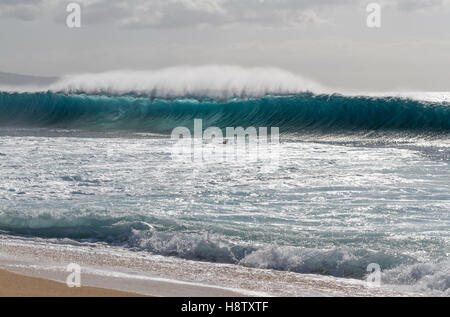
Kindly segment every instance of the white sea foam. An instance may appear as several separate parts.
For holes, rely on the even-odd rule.
[[[223,98],[235,96],[250,96],[255,97],[270,94],[288,94],[309,91],[320,92],[325,91],[319,84],[303,77],[278,68],[268,67],[246,68],[235,66],[206,65],[197,67],[189,66],[174,67],[151,71],[115,71],[93,74],[79,74],[66,76],[48,88],[53,91],[94,93],[99,92],[108,92],[121,94],[131,92],[150,94],[156,97],[173,97],[190,95]]]
[[[450,92],[416,91],[399,91],[377,92],[356,92],[340,91],[339,93],[346,96],[353,97],[358,97],[360,96],[378,98],[398,98],[415,100],[427,102],[438,103],[446,103],[450,102]]]
[[[177,66],[153,70],[138,71],[134,70],[114,70],[97,73],[76,73],[63,76],[51,84],[14,86],[0,84],[0,91],[25,93],[23,92],[53,92],[76,93],[81,92],[93,94],[97,93],[118,94],[136,93],[156,97],[164,98],[190,96],[197,96],[215,98],[243,97],[260,97],[266,95],[274,95],[295,94],[305,92],[310,92],[318,94],[331,94],[335,93],[350,97],[363,96],[378,98],[392,97],[405,98],[429,102],[450,102],[450,92],[395,91],[381,92],[362,91],[357,92],[336,88],[330,88],[314,80],[306,78],[300,74],[274,67],[257,67],[249,68],[231,65],[211,65],[197,66]]]
[[[407,286],[411,289],[429,294],[436,294],[446,296],[450,296],[450,260],[448,260],[435,263],[420,263],[409,265],[401,265],[390,270],[385,271],[382,276],[383,282],[387,284],[399,285],[403,285]]]

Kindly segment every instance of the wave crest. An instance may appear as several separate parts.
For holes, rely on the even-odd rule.
[[[0,93],[0,125],[26,127],[46,127],[70,129],[147,131],[155,133],[170,134],[173,129],[179,126],[192,128],[194,119],[202,119],[204,128],[213,126],[221,128],[242,126],[267,127],[279,127],[281,133],[322,134],[383,132],[388,133],[397,132],[406,137],[420,135],[435,135],[448,134],[450,130],[450,106],[446,103],[433,103],[399,98],[349,97],[338,95],[316,95],[309,93],[285,96],[267,96],[259,98],[235,98],[227,100],[169,99],[154,99],[132,96],[80,95],[67,95],[51,93]]]
[[[247,97],[259,97],[270,94],[278,95],[298,93],[308,91],[321,92],[325,91],[319,84],[295,74],[276,68],[268,67],[245,68],[237,66],[227,66],[207,65],[198,67],[191,66],[175,67],[152,71],[115,71],[93,74],[80,74],[66,76],[56,83],[49,86],[49,90],[55,92],[76,93],[80,92],[91,93],[127,94],[131,92],[148,96],[160,98],[191,96],[198,96],[214,98]]]

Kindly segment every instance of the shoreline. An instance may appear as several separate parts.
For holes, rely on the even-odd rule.
[[[70,288],[63,283],[41,278],[26,276],[0,269],[0,297],[141,297],[145,295],[103,288],[93,287],[88,286],[77,288],[78,287]]]
[[[394,290],[386,287],[369,287],[364,281],[344,278],[252,268],[230,264],[223,264],[186,260],[104,245],[63,241],[52,241],[41,239],[32,239],[0,235],[0,268],[20,275],[65,283],[68,273],[66,269],[68,264],[73,263],[79,264],[81,268],[81,288],[90,287],[124,292],[128,294],[169,297],[258,297],[285,296],[290,297],[331,296],[343,297],[352,296],[424,296],[420,294]],[[0,283],[0,290],[4,287]],[[68,288],[64,283],[62,287]]]

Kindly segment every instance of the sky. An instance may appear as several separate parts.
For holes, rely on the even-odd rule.
[[[361,91],[387,91],[404,90],[427,91],[450,91],[450,0],[386,0],[380,1],[346,0],[83,0],[74,1],[53,0],[0,0],[0,71],[43,76],[60,76],[65,74],[117,70],[150,70],[182,65],[201,65],[210,64],[239,65],[245,67],[277,67],[313,80],[331,88]],[[81,28],[69,28],[66,24],[66,7],[71,1],[81,5]],[[367,27],[367,5],[374,2],[381,6],[381,28]]]

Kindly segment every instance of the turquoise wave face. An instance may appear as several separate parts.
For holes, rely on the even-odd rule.
[[[448,103],[436,103],[392,97],[349,97],[338,95],[316,95],[308,93],[288,96],[267,96],[262,98],[217,100],[193,98],[173,99],[153,99],[137,96],[75,95],[48,93],[0,93],[0,125],[5,126],[66,128],[97,130],[132,130],[168,134],[177,126],[192,127],[194,118],[203,118],[203,127],[215,126],[220,128],[241,126],[270,127],[279,127],[281,133],[349,133],[373,131],[402,132],[409,134],[446,134],[450,132],[450,107]]]

